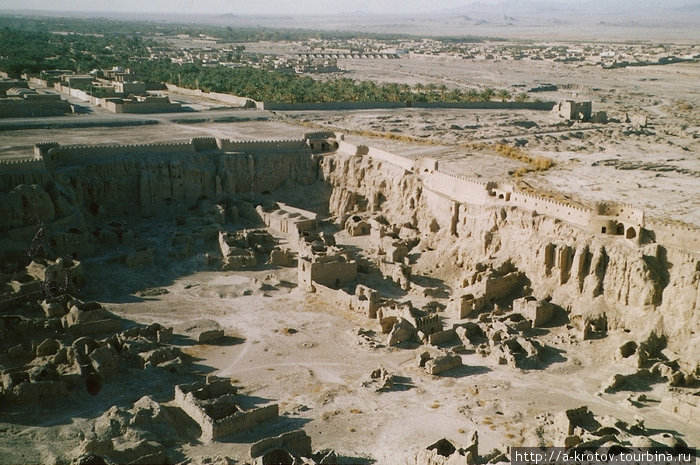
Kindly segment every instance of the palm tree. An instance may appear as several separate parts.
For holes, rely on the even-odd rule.
[[[494,97],[495,93],[494,89],[492,88],[487,87],[481,92],[480,96],[483,101],[489,101]]]
[[[510,97],[510,93],[506,90],[505,89],[501,89],[496,93],[497,97],[501,99],[502,103],[503,102],[507,101]]]

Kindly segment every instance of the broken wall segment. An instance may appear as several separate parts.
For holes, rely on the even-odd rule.
[[[532,296],[528,296],[513,300],[513,311],[519,313],[532,322],[532,327],[541,327],[550,321],[554,311],[554,306],[549,302],[545,300],[539,300]]]
[[[250,429],[266,421],[279,417],[279,408],[277,404],[273,404],[244,411],[236,403],[236,395],[237,389],[227,380],[208,377],[206,383],[199,382],[188,385],[176,385],[175,390],[175,403],[200,426],[202,433],[201,439],[205,442],[211,442],[221,437]]]
[[[219,231],[218,236],[218,240],[221,252],[223,256],[223,263],[222,268],[226,270],[233,270],[249,268],[257,266],[257,260],[254,252],[246,248],[239,247],[238,241],[240,239],[236,233],[231,234],[223,231]]]
[[[372,319],[376,318],[378,309],[380,304],[380,297],[377,291],[366,286],[357,285],[354,294],[348,294],[342,289],[335,289],[316,282],[313,285],[313,289],[316,294],[328,303],[340,308],[344,308]]]
[[[518,292],[523,288],[525,280],[525,274],[519,271],[511,271],[499,277],[499,272],[491,271],[477,277],[479,280],[460,291],[462,294],[450,302],[451,310],[454,316],[460,319],[466,318],[475,312],[478,312],[491,305],[495,302]]]
[[[312,453],[311,439],[305,431],[301,430],[294,430],[275,437],[266,438],[252,444],[250,448],[250,455],[251,459],[263,456],[269,452],[278,449],[286,451],[300,457],[310,457]]]
[[[589,121],[592,115],[592,101],[576,102],[571,100],[559,101],[553,108],[553,111],[556,112],[559,117],[569,120]]]
[[[61,318],[62,323],[65,330],[77,336],[83,336],[118,331],[121,326],[118,320],[100,304],[96,302],[88,302],[86,303],[76,300],[68,304],[71,306],[69,312]]]
[[[259,206],[256,209],[266,226],[273,230],[281,233],[286,236],[291,243],[296,244],[300,239],[303,232],[308,231],[312,231],[318,227],[317,213],[290,206],[281,202],[277,202],[276,207],[266,208]]]
[[[300,257],[298,260],[298,268],[299,284],[307,288],[311,287],[315,283],[321,284],[328,287],[336,289],[346,284],[354,282],[357,276],[357,262],[339,254],[316,256],[311,257]]]
[[[341,140],[338,154],[342,156],[365,157],[379,161],[387,161],[395,167],[403,170],[405,175],[413,175],[421,173],[422,196],[421,201],[426,202],[441,228],[448,227],[454,232],[463,205],[454,208],[453,202],[472,205],[511,205],[562,220],[577,226],[594,235],[618,235],[630,240],[636,244],[640,245],[645,222],[642,209],[612,202],[602,202],[607,206],[601,210],[598,206],[590,208],[529,193],[516,188],[508,183],[486,182],[443,172],[436,166],[433,172],[422,173],[419,163],[414,159],[365,146],[357,146]],[[677,231],[666,232],[668,228],[659,221],[648,224],[655,226],[646,239],[656,236],[655,241],[662,244],[690,251],[700,251],[700,228],[676,228]],[[353,198],[359,195],[344,188],[342,198]],[[335,188],[331,199],[338,196]],[[389,169],[384,164],[382,171]]]
[[[435,375],[460,367],[463,365],[461,357],[451,351],[440,350],[436,351],[433,349],[423,352],[418,355],[418,363],[428,374]]]

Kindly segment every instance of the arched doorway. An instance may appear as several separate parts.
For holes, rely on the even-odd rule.
[[[637,234],[635,229],[632,227],[627,228],[626,237],[628,239],[632,239],[636,238]]]

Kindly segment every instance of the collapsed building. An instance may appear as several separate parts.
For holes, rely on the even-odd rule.
[[[277,404],[271,404],[263,407],[248,409],[242,409],[237,396],[237,388],[231,384],[230,380],[208,376],[206,381],[187,385],[176,385],[175,390],[175,403],[188,415],[199,424],[202,432],[201,439],[206,442],[213,441],[223,436],[229,435],[252,428],[260,423],[277,418],[279,414],[279,408]]]
[[[458,343],[454,348],[426,348],[417,365],[432,376],[460,367],[462,350],[471,350],[496,362],[521,369],[538,368],[544,348],[530,330],[548,325],[559,307],[570,315],[572,327],[580,325],[583,340],[588,332],[616,328],[638,330],[652,326],[661,328],[678,357],[675,365],[655,365],[657,374],[665,373],[673,382],[691,385],[697,364],[696,356],[683,347],[696,329],[682,317],[696,311],[697,282],[699,231],[651,220],[637,207],[604,202],[589,208],[523,192],[509,184],[468,179],[441,172],[435,159],[412,159],[348,143],[332,134],[313,134],[297,141],[237,142],[206,138],[168,145],[63,147],[57,144],[40,144],[33,162],[0,165],[1,196],[3,257],[20,264],[28,231],[35,232],[36,219],[22,210],[25,203],[34,204],[48,252],[76,256],[61,262],[61,268],[73,269],[78,257],[91,254],[89,244],[125,245],[135,235],[126,227],[104,219],[106,210],[144,217],[175,215],[194,208],[200,219],[192,220],[194,213],[177,221],[219,245],[225,268],[238,269],[256,266],[262,256],[289,265],[297,253],[298,287],[368,318],[376,318],[390,345]],[[253,427],[280,414],[276,405],[244,410],[230,381],[213,379],[175,388],[176,403],[201,427],[204,442]],[[458,290],[446,313],[387,300],[361,280],[370,271],[392,279],[403,291],[420,286],[410,270],[416,254],[438,253],[462,272],[451,286]],[[320,232],[317,214],[284,204],[233,207],[237,198],[263,196],[289,182],[307,186],[320,181],[332,187],[328,210],[351,237],[366,235],[378,258],[368,261],[336,246],[332,233]],[[146,365],[176,370],[182,354],[158,345],[169,332],[160,328],[151,336],[123,334],[114,340],[80,341],[77,359],[86,372],[111,377],[121,364],[120,350],[136,355]],[[107,311],[95,303],[47,301],[44,312],[57,320],[49,323],[78,335],[100,335],[100,331],[115,331]],[[47,381],[45,395],[63,395],[61,372],[28,373],[3,373],[4,396],[22,396],[20,386]],[[267,228],[288,240],[292,249],[282,254],[266,229],[222,230],[226,217],[244,213],[256,214]],[[26,270],[7,282],[4,290],[18,297],[42,290],[39,274]],[[11,346],[5,356],[23,360],[40,353],[56,357],[63,349],[50,341],[31,348]],[[123,259],[127,267],[154,263],[154,251],[134,249]],[[180,251],[192,247],[183,233],[172,240]],[[0,329],[15,329],[25,322],[9,317]],[[287,445],[283,437],[268,456],[276,458]],[[616,389],[634,379],[622,374],[609,388]],[[682,400],[673,405],[679,411],[688,410]],[[454,460],[464,460],[466,453],[458,452]],[[489,256],[489,265],[474,257]],[[644,354],[628,347],[624,353]],[[122,202],[134,202],[126,212]],[[33,322],[24,332],[37,329]],[[79,282],[69,273],[68,282]]]

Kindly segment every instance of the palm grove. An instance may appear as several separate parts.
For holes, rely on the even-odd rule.
[[[339,77],[323,80],[295,74],[283,73],[259,67],[245,66],[234,68],[221,66],[205,67],[197,63],[180,64],[171,62],[169,58],[151,59],[149,49],[153,47],[162,47],[163,43],[143,38],[132,30],[135,26],[125,23],[104,20],[100,26],[89,20],[68,20],[71,24],[56,25],[49,19],[43,20],[2,17],[0,21],[0,68],[15,77],[23,73],[37,73],[42,70],[63,69],[84,73],[96,68],[129,67],[147,81],[174,83],[185,87],[241,95],[255,100],[292,103],[305,102],[373,102],[378,101],[401,102],[405,101],[426,102],[462,102],[485,101],[495,98],[506,101],[512,97],[507,91],[488,88],[481,90],[463,90],[435,84],[420,84],[378,83]],[[278,36],[281,31],[257,32],[250,38],[248,30],[238,31],[223,27],[219,31],[229,35],[237,34],[238,39],[266,40],[268,35]],[[83,29],[91,30],[98,29],[102,33],[74,32]],[[72,28],[71,32],[55,33],[59,28]],[[151,23],[143,23],[142,28],[156,28]],[[527,95],[521,94],[515,100],[524,100]],[[310,30],[307,35],[315,34]],[[167,32],[179,32],[175,29]]]

